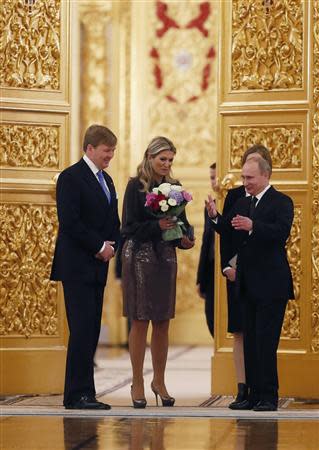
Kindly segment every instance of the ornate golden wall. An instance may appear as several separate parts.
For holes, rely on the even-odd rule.
[[[62,391],[65,353],[65,337],[64,314],[61,295],[57,285],[49,281],[51,262],[57,228],[53,176],[67,164],[68,156],[70,103],[69,92],[69,34],[69,2],[36,0],[27,2],[15,1],[1,3],[0,18],[3,32],[0,53],[1,117],[0,131],[1,141],[0,162],[1,172],[0,224],[1,274],[0,285],[1,393],[58,392]]]

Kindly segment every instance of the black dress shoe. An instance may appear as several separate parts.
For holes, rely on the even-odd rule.
[[[76,401],[74,403],[65,405],[66,410],[67,409],[84,409],[103,410],[107,410],[111,409],[111,406],[107,404],[97,401],[94,397],[86,396],[82,396]]]
[[[248,388],[246,384],[244,383],[238,383],[238,391],[237,395],[235,399],[232,403],[230,403],[228,407],[231,409],[236,409],[236,407],[238,404],[243,402],[243,401],[248,399]]]
[[[262,412],[267,411],[276,411],[278,406],[268,401],[259,401],[253,408],[254,411],[258,411]]]
[[[228,407],[233,410],[250,410],[254,408],[254,403],[247,399],[240,402],[235,402],[237,401],[232,402]]]

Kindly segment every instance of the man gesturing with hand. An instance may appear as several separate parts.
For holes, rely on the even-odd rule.
[[[294,210],[291,198],[275,189],[269,183],[272,168],[267,161],[261,158],[250,158],[244,165],[242,171],[243,184],[249,196],[239,198],[227,215],[223,216],[218,213],[213,199],[209,197],[206,206],[212,225],[216,231],[225,235],[232,239],[237,249],[237,256],[235,278],[235,285],[238,301],[243,302],[244,320],[244,343],[246,382],[249,389],[248,399],[243,401],[236,409],[252,409],[256,411],[273,411],[277,409],[278,399],[277,351],[286,305],[289,299],[294,299],[292,277],[286,254],[286,242],[289,236],[293,220]]]
[[[67,355],[64,394],[64,406],[68,409],[110,409],[109,405],[97,401],[95,397],[94,372],[94,356],[99,338],[103,303],[103,297],[107,276],[109,260],[113,257],[118,242],[120,221],[118,216],[117,197],[112,179],[105,171],[114,155],[117,139],[110,129],[100,125],[92,125],[86,131],[83,144],[84,156],[80,161],[63,171],[58,178],[57,187],[57,208],[59,228],[52,268],[51,280],[62,280],[68,325],[70,332]]]

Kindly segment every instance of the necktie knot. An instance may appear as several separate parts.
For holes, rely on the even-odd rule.
[[[103,190],[105,195],[106,195],[108,201],[110,204],[111,198],[111,196],[109,191],[106,185],[106,183],[101,169],[97,173],[98,180]]]

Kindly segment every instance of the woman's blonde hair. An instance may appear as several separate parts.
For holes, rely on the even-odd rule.
[[[138,165],[137,170],[137,176],[142,184],[143,185],[142,192],[146,192],[150,191],[151,184],[154,180],[154,172],[150,163],[149,157],[154,157],[163,151],[171,151],[176,155],[176,149],[172,142],[166,137],[159,136],[152,139],[147,148],[144,154],[142,162]],[[165,182],[174,183],[177,181],[173,179],[171,171],[165,178]]]

